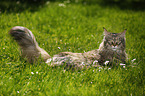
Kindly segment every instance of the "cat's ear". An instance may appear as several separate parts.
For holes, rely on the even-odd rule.
[[[120,33],[122,36],[125,36],[125,34],[127,30],[126,28],[124,31]]]
[[[104,35],[108,35],[109,32],[103,27],[104,31]]]

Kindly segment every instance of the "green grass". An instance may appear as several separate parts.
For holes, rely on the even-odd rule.
[[[145,55],[144,57],[145,51],[145,26],[145,11],[137,11],[128,9],[122,10],[116,6],[111,7],[107,6],[102,6],[98,4],[85,5],[80,3],[70,3],[63,7],[58,6],[61,2],[51,2],[47,5],[45,5],[37,10],[32,12],[28,9],[18,13],[16,12],[7,12],[7,11],[0,13],[0,43],[0,95],[4,96],[27,95],[27,96],[34,95],[34,96],[39,95],[50,96],[57,95],[55,96],[66,95],[77,95],[82,96],[86,95],[109,96],[142,96],[145,94],[144,91],[145,86],[144,77],[143,73],[145,73]],[[52,56],[60,52],[68,51],[75,52],[82,52],[97,49],[103,38],[103,27],[105,27],[108,31],[113,32],[121,32],[127,28],[126,39],[126,51],[129,58],[126,68],[119,67],[113,68],[109,70],[108,67],[103,67],[103,69],[98,68],[94,68],[83,70],[73,71],[65,70],[61,67],[53,68],[49,66],[43,62],[38,62],[35,64],[30,64],[24,60],[26,59],[21,58],[18,46],[14,40],[9,36],[8,31],[15,26],[22,26],[26,27],[31,30],[34,34],[41,48],[43,48]],[[131,60],[136,58],[135,67],[131,67]],[[60,49],[57,48],[60,47]]]

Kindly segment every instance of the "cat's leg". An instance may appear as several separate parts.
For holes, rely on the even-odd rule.
[[[30,30],[24,27],[18,26],[16,26],[12,28],[9,32],[9,33],[16,41],[20,47],[22,52],[22,56],[27,58],[30,63],[33,63],[35,61],[41,56],[41,58],[45,61],[50,58],[50,55],[43,49],[39,47],[37,42],[36,41],[34,36]]]

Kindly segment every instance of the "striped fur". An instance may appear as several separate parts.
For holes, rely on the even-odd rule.
[[[107,31],[104,27],[104,37],[103,41],[100,45],[99,49],[94,50],[83,53],[82,53],[62,52],[52,57],[43,49],[39,47],[38,43],[36,41],[34,36],[30,30],[24,27],[18,26],[14,27],[9,31],[9,33],[16,41],[20,47],[22,51],[22,56],[27,58],[28,60],[28,62],[33,63],[40,57],[50,66],[65,66],[65,68],[76,68],[78,69],[87,68],[91,66],[97,67],[103,65],[105,61],[110,61],[110,65],[111,64],[115,61],[116,63],[118,62],[122,62],[124,63],[126,58],[125,47],[125,35],[126,29],[124,32],[120,33],[113,33],[107,32]]]

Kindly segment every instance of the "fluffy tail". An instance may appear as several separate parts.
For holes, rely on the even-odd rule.
[[[22,56],[27,58],[30,63],[33,63],[35,61],[41,56],[41,58],[45,61],[51,57],[45,50],[39,47],[38,43],[37,43],[35,38],[31,31],[28,29],[24,27],[18,26],[16,26],[12,28],[9,32],[9,33],[16,41],[20,47],[22,51]]]

